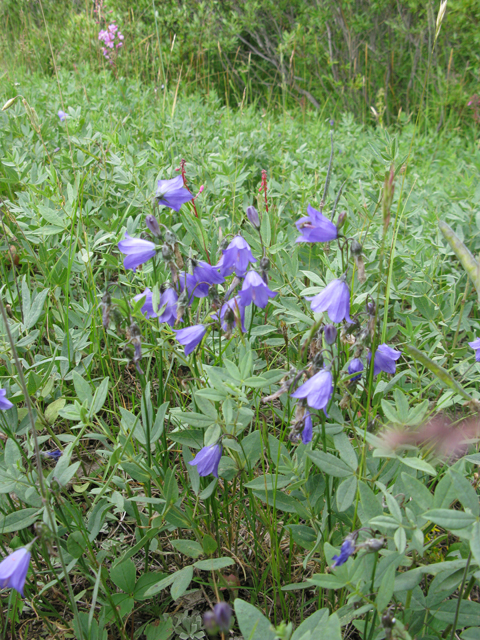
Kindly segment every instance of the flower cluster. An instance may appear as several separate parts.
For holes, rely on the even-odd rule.
[[[98,39],[104,43],[102,50],[104,57],[112,64],[111,54],[112,50],[116,50],[123,46],[124,36],[120,31],[118,26],[113,22],[104,30],[99,30]]]

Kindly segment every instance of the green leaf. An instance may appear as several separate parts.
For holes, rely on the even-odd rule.
[[[424,460],[419,458],[413,457],[404,457],[402,458],[398,458],[402,463],[409,467],[423,472],[428,474],[436,477],[437,473],[434,467]]]
[[[473,515],[478,516],[480,515],[479,497],[472,485],[465,476],[461,475],[457,470],[452,468],[448,472],[452,477],[454,486],[456,490],[458,498],[463,507],[470,509]]]
[[[47,406],[46,410],[44,415],[45,419],[50,425],[54,423],[57,418],[59,414],[59,411],[63,409],[67,401],[63,398],[59,398]]]
[[[169,640],[173,633],[173,622],[172,618],[168,618],[165,620],[159,620],[153,623],[149,624],[145,627],[145,632],[146,640]]]
[[[234,608],[238,624],[244,640],[275,640],[277,636],[269,620],[254,606],[238,598],[234,602]]]
[[[331,476],[340,478],[345,477],[351,477],[354,473],[351,468],[338,458],[328,453],[320,451],[308,451],[307,455],[318,468],[325,473]]]
[[[473,556],[478,566],[480,567],[480,522],[478,521],[474,523],[472,530],[472,536],[470,540],[470,548]]]
[[[291,640],[300,640],[305,634],[310,633],[310,639],[315,640],[322,637],[328,619],[329,613],[328,609],[320,609],[304,620],[292,635]]]
[[[26,330],[30,329],[35,325],[39,318],[42,312],[44,304],[49,292],[48,288],[42,291],[36,296],[32,302],[27,315],[24,316],[24,326]]]
[[[72,557],[77,558],[81,557],[85,550],[87,545],[87,541],[81,531],[77,530],[72,532],[69,536],[67,540],[67,548],[68,552]]]
[[[206,534],[203,538],[202,545],[203,543],[203,549],[206,555],[212,555],[216,550],[218,546],[217,542],[216,541],[213,537],[208,534]]]
[[[446,369],[432,360],[422,352],[412,345],[405,344],[402,349],[428,369],[440,380],[446,385],[462,397],[473,405],[478,408],[480,403],[466,392],[463,388],[450,374]]]
[[[177,573],[174,581],[171,587],[171,597],[175,600],[181,597],[185,593],[188,588],[193,577],[193,566],[188,566],[183,569]]]
[[[379,613],[383,612],[387,607],[393,595],[394,590],[395,572],[395,564],[391,563],[387,568],[382,578],[376,598],[376,605]]]
[[[108,392],[109,379],[110,378],[106,377],[97,388],[94,396],[90,413],[92,416],[98,413],[102,408],[105,402]]]
[[[235,564],[231,558],[225,557],[219,558],[213,558],[199,561],[195,562],[193,566],[200,570],[208,571],[212,571],[219,570],[224,568]]]
[[[350,477],[352,478],[345,478],[340,484],[337,489],[336,493],[336,497],[337,507],[340,512],[344,512],[352,505],[355,498],[357,487],[357,480],[355,476]]]
[[[459,260],[475,286],[480,301],[480,265],[465,245],[455,233],[449,225],[443,221],[439,221],[439,228]]]
[[[75,371],[73,371],[72,376],[72,380],[74,384],[76,394],[81,404],[86,402],[89,407],[92,405],[93,395],[89,384]]]
[[[313,584],[319,587],[329,589],[337,589],[345,587],[346,581],[335,574],[314,574],[308,581]]]
[[[443,528],[456,530],[463,529],[471,525],[477,519],[473,515],[460,511],[449,509],[433,509],[423,513],[423,517],[437,524]]]
[[[171,543],[174,548],[181,553],[195,559],[204,553],[202,546],[196,541],[179,539],[177,540],[171,540]]]
[[[433,504],[433,496],[426,486],[421,482],[412,476],[404,472],[402,472],[401,476],[404,486],[407,491],[409,496],[425,511],[431,508]]]
[[[114,565],[110,571],[110,577],[112,581],[118,588],[127,593],[131,594],[135,591],[136,575],[136,570],[135,565],[132,560],[128,559],[118,564]]]
[[[15,511],[5,516],[0,515],[0,533],[4,534],[19,531],[32,525],[37,519],[40,512],[37,508],[27,508],[21,510]]]
[[[157,594],[163,590],[171,585],[175,580],[178,575],[181,571],[178,571],[166,577],[164,577],[159,581],[154,584],[148,589],[144,593],[145,598],[149,598]],[[165,574],[159,574],[163,576]]]

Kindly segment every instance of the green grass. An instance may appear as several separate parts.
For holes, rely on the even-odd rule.
[[[337,389],[327,419],[315,414],[313,450],[332,456],[320,459],[288,440],[294,406],[285,393],[277,402],[263,404],[260,399],[273,393],[290,366],[305,367],[308,350],[301,349],[315,321],[304,296],[313,295],[346,268],[338,245],[297,245],[294,222],[321,201],[330,155],[329,119],[309,112],[260,113],[251,107],[230,111],[215,95],[186,97],[80,70],[54,79],[10,73],[0,89],[1,103],[20,93],[39,116],[37,132],[20,100],[0,115],[0,193],[3,216],[1,259],[2,294],[35,416],[39,447],[66,451],[57,464],[44,459],[39,471],[21,382],[2,323],[2,385],[17,408],[2,414],[4,451],[0,463],[0,510],[6,517],[1,541],[4,552],[38,536],[24,601],[8,591],[3,597],[3,636],[26,625],[31,635],[40,625],[27,602],[35,595],[35,611],[47,633],[74,624],[77,637],[95,638],[108,628],[114,637],[180,637],[171,617],[186,589],[203,589],[193,610],[203,612],[220,597],[252,603],[277,625],[283,620],[297,625],[322,606],[338,614],[346,637],[381,638],[380,618],[390,604],[396,606],[397,636],[431,638],[449,637],[454,618],[451,598],[465,576],[465,594],[477,593],[479,552],[472,542],[468,566],[469,542],[477,533],[473,459],[447,464],[427,449],[385,452],[374,435],[393,422],[405,425],[445,410],[456,419],[473,414],[459,395],[405,350],[413,345],[449,372],[477,400],[480,370],[467,343],[478,335],[480,324],[475,293],[437,227],[438,219],[446,220],[474,253],[479,252],[480,155],[476,139],[455,131],[418,131],[407,121],[390,130],[366,128],[346,114],[335,125],[335,156],[326,211],[346,179],[338,210],[348,212],[343,234],[362,241],[367,279],[362,285],[351,268],[352,313],[361,313],[369,295],[378,308],[377,345],[383,329],[385,341],[403,351],[394,379],[384,375],[357,389],[346,384],[345,367],[355,348],[338,343]],[[117,245],[126,231],[136,237],[145,231],[144,216],[151,212],[178,237],[180,253],[217,263],[221,238],[240,231],[260,257],[261,245],[244,214],[251,203],[262,213],[262,235],[271,264],[269,286],[280,293],[265,311],[246,309],[246,333],[221,340],[217,330],[193,356],[186,358],[169,327],[144,318],[132,297],[171,277],[167,264],[149,262],[135,274],[124,270]],[[157,179],[174,177],[183,157],[192,193],[206,186],[196,201],[198,220],[189,204],[177,213],[152,207]],[[330,573],[339,579],[330,585],[324,577],[346,534],[362,526],[382,531],[389,544],[380,554],[362,554]],[[188,462],[202,445],[229,431],[218,480],[200,477]],[[383,181],[392,164],[396,171],[392,219],[384,238],[381,201]],[[132,366],[127,333],[131,315],[142,331],[142,376]],[[100,303],[107,287],[124,319],[104,331]],[[455,509],[475,514],[461,530],[445,515],[422,517],[431,508],[448,509],[456,499]],[[480,626],[479,603],[465,601],[457,618],[458,629]],[[217,572],[189,566],[206,558],[229,558],[233,562]],[[60,548],[80,614],[75,623],[67,584],[61,577]],[[38,491],[38,472],[44,474],[55,532]],[[431,572],[422,584],[418,567],[445,561],[457,562]],[[258,192],[263,168],[267,171],[269,215]],[[207,306],[201,301],[185,318],[190,325]],[[313,577],[321,575],[298,589],[281,588]],[[330,615],[331,636],[339,639],[336,618]],[[46,531],[34,534],[32,524],[44,520]],[[13,269],[9,248],[14,247],[20,263]],[[69,118],[61,124],[56,112],[64,106]],[[165,636],[157,635],[153,624],[161,618]],[[367,607],[355,613],[355,600]],[[158,582],[174,574],[170,584]]]

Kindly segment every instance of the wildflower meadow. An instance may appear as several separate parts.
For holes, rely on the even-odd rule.
[[[214,90],[182,93],[181,83],[147,82],[123,74],[122,56],[128,56],[128,30],[114,18],[99,24],[94,40],[104,70],[54,68],[50,75],[6,67],[0,86],[0,271],[0,638],[99,640],[228,640],[478,640],[480,636],[480,263],[480,150],[478,142],[477,94],[465,105],[471,128],[433,126],[423,112],[399,115],[388,127],[375,109],[369,124],[345,110],[272,109],[253,104],[230,105]],[[447,6],[443,1],[434,17],[433,52]],[[110,5],[95,2],[97,13]]]

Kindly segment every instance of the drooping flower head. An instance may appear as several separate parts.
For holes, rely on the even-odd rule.
[[[59,110],[58,112],[58,116],[60,120],[62,122],[66,120],[67,115],[63,110]]]
[[[197,470],[200,476],[206,476],[212,474],[218,478],[218,468],[222,454],[222,446],[218,444],[213,444],[202,448],[193,460],[188,463],[193,466],[197,466]]]
[[[152,291],[147,287],[144,292],[135,296],[134,299],[136,302],[145,297],[145,301],[143,307],[142,305],[141,312],[148,318],[156,318],[157,314],[153,308],[153,295]]]
[[[158,180],[158,183],[155,197],[156,197],[159,205],[163,205],[172,209],[178,212],[183,204],[193,199],[193,196],[184,185],[182,176],[180,175],[168,180]]]
[[[215,616],[215,619],[219,629],[223,633],[227,633],[230,628],[232,620],[232,610],[229,604],[223,601],[214,605],[213,611]]]
[[[270,290],[270,289],[259,274],[255,270],[250,270],[247,274],[243,282],[242,289],[239,294],[240,299],[244,308],[253,302],[256,306],[263,309],[267,306],[269,298],[276,297],[277,293]]]
[[[222,258],[217,266],[220,268],[220,272],[223,277],[227,276],[234,272],[237,276],[242,277],[244,276],[248,267],[249,263],[253,263],[257,261],[253,256],[250,247],[246,241],[241,235],[236,235],[232,240],[228,246],[223,252]]]
[[[238,295],[227,301],[222,307],[220,311],[220,318],[222,330],[227,333],[230,333],[234,324],[237,326],[240,324],[242,332],[245,332],[244,319],[245,321],[245,308],[242,303],[240,295]],[[218,314],[213,314],[212,317],[218,320]]]
[[[6,396],[6,390],[4,389],[0,389],[0,410],[7,410],[13,407],[13,403],[10,402]]]
[[[401,356],[401,352],[390,347],[384,343],[378,346],[374,358],[374,376],[378,375],[381,371],[391,374],[395,374],[396,370],[396,360]],[[371,353],[368,356],[369,363],[371,359]]]
[[[319,211],[308,205],[307,211],[308,216],[302,218],[296,222],[297,229],[302,234],[297,238],[296,242],[305,242],[309,243],[322,242],[327,242],[338,238],[338,231],[336,225],[327,218]]]
[[[258,212],[254,206],[249,206],[246,211],[248,219],[251,224],[255,229],[259,230],[260,228],[260,223],[259,216]]]
[[[187,289],[190,295],[200,298],[208,296],[210,286],[224,283],[225,281],[224,277],[219,273],[217,267],[211,265],[203,261],[194,261],[193,275],[189,279],[189,274],[187,274]],[[180,280],[181,286],[182,286],[181,278]]]
[[[302,433],[302,443],[307,444],[311,442],[313,438],[313,427],[311,413],[307,410],[305,413],[304,422],[304,427]]]
[[[332,559],[334,560],[332,567],[342,566],[341,565],[347,562],[348,558],[355,553],[356,547],[355,543],[358,533],[356,532],[346,536],[342,544],[341,549],[339,555],[334,555]]]
[[[10,587],[14,589],[23,597],[23,590],[30,562],[31,554],[25,547],[16,550],[5,558],[0,564],[0,588]]]
[[[480,338],[478,338],[472,342],[468,343],[471,348],[475,350],[475,357],[477,362],[480,362]]]
[[[145,219],[146,226],[155,237],[161,237],[161,232],[159,224],[155,216],[151,214],[148,214]]]
[[[329,345],[331,345],[335,343],[337,338],[337,329],[333,324],[329,324],[324,327],[324,332],[325,342]]]
[[[311,309],[315,312],[328,312],[329,317],[332,322],[340,322],[345,319],[347,322],[352,323],[349,315],[350,311],[350,290],[343,277],[342,278],[333,280],[320,293],[313,297],[305,299],[311,302]]]
[[[125,269],[131,269],[135,272],[136,268],[155,256],[156,252],[155,244],[149,241],[138,238],[133,238],[127,233],[125,233],[125,239],[119,242],[118,245],[119,250],[126,255],[124,262]]]
[[[333,380],[331,372],[327,369],[322,369],[303,384],[290,396],[299,399],[307,398],[307,404],[312,408],[319,410],[323,410],[326,416],[329,417],[326,410],[333,393]]]
[[[46,457],[50,458],[54,460],[58,460],[62,455],[63,452],[58,449],[55,450],[42,452],[42,455]]]
[[[164,322],[173,327],[177,319],[181,321],[181,317],[178,317],[178,311],[177,304],[178,296],[175,290],[171,287],[167,287],[160,297],[159,308],[159,312],[165,306],[164,310],[158,317],[159,322]]]
[[[175,330],[176,338],[180,344],[185,347],[185,355],[189,355],[197,346],[202,340],[206,332],[206,328],[203,324],[198,324],[179,330]]]
[[[351,377],[351,381],[359,380],[364,369],[364,366],[362,360],[358,358],[354,358],[349,362],[348,369],[348,374],[358,374]]]

